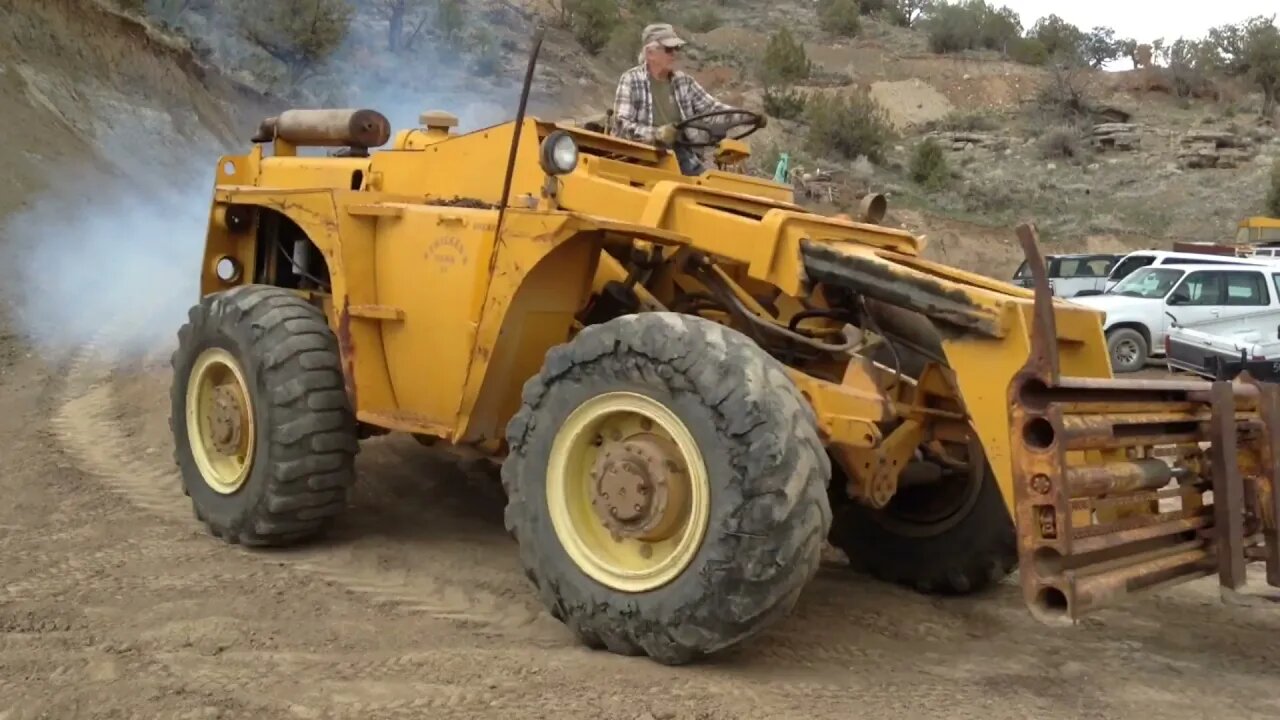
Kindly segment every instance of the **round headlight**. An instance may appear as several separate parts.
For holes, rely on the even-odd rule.
[[[543,144],[541,161],[544,171],[555,176],[572,172],[577,167],[579,156],[579,150],[576,142],[571,135],[562,131],[556,131],[547,137]]]

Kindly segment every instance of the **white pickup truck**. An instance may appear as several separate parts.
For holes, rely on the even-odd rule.
[[[1262,374],[1272,380],[1280,371],[1280,309],[1269,308],[1255,313],[1197,323],[1192,326],[1174,324],[1167,330],[1165,342],[1165,358],[1168,369],[1188,371],[1211,379],[1216,378],[1229,367],[1249,369],[1255,376]],[[1223,376],[1229,379],[1234,373],[1228,373]]]
[[[1266,311],[1280,311],[1280,259],[1237,260],[1230,264],[1161,264],[1137,269],[1105,294],[1069,298],[1070,302],[1104,312],[1104,325],[1113,373],[1133,372],[1144,368],[1150,358],[1164,355],[1166,334],[1173,324],[1194,327],[1215,320],[1249,323],[1253,317],[1267,318]]]

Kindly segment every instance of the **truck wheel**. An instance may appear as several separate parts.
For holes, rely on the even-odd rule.
[[[321,311],[293,292],[266,286],[244,286],[206,297],[189,312],[189,322],[178,331],[179,345],[171,360],[173,371],[170,426],[184,491],[190,497],[197,518],[205,523],[213,535],[227,542],[256,546],[287,545],[317,534],[345,507],[348,490],[354,479],[354,456],[358,452],[356,422],[345,389],[338,347]]]
[[[787,614],[816,570],[832,517],[826,493],[831,467],[816,430],[816,418],[781,365],[740,333],[700,318],[664,312],[625,316],[586,328],[571,342],[549,352],[541,373],[524,385],[523,404],[506,429],[510,453],[501,471],[507,493],[506,526],[519,543],[521,562],[546,607],[587,645],[626,655],[645,654],[664,664],[683,664],[745,640]]]
[[[1015,530],[992,471],[984,458],[977,458],[980,470],[944,471],[944,478],[928,484],[902,487],[885,507],[876,509],[846,498],[838,507],[830,541],[848,555],[852,564],[881,580],[911,587],[923,593],[964,594],[981,591],[1011,573],[1017,562]],[[836,483],[845,483],[845,474],[836,468]],[[842,485],[832,490],[835,496]]]
[[[1113,372],[1118,373],[1136,372],[1144,368],[1148,359],[1149,351],[1146,340],[1140,331],[1126,327],[1112,330],[1106,335]]]

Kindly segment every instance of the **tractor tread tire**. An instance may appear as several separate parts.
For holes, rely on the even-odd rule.
[[[875,515],[878,511],[851,499],[840,508],[830,538],[831,544],[848,554],[852,565],[883,581],[906,586],[925,594],[962,595],[980,592],[997,583],[1012,572],[1018,563],[1015,530],[995,479],[988,468],[975,502],[966,515],[955,524],[936,535],[920,537],[905,535],[884,526]]]
[[[524,385],[521,407],[506,428],[510,454],[501,471],[507,496],[506,527],[519,543],[521,562],[545,606],[587,646],[624,655],[646,655],[665,665],[685,664],[745,640],[790,612],[803,588],[816,572],[832,518],[826,491],[832,466],[816,431],[816,417],[781,365],[738,331],[694,316],[658,312],[624,316],[583,330],[575,339],[550,351],[540,372]],[[560,544],[547,511],[545,472],[551,445],[564,417],[590,395],[621,389],[650,393],[675,410],[698,439],[711,485],[710,521],[702,544],[686,571],[666,585],[641,593],[621,593],[596,582],[580,570]]]
[[[175,440],[174,459],[181,471],[184,493],[191,498],[197,518],[206,525],[211,534],[229,543],[250,546],[287,546],[320,534],[346,507],[348,494],[355,480],[354,460],[358,447],[355,417],[346,393],[339,347],[322,311],[294,292],[270,286],[249,285],[206,296],[189,311],[189,320],[178,332],[179,345],[170,359],[175,374],[171,392],[170,428]],[[188,447],[185,410],[187,377],[200,352],[214,344],[229,349],[245,373],[258,430],[253,467],[244,485],[233,495],[220,495],[208,489]]]

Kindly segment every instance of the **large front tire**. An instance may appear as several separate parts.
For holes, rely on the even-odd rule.
[[[645,654],[667,665],[688,662],[743,641],[788,613],[817,569],[832,517],[826,494],[831,468],[817,432],[814,414],[779,363],[738,332],[696,317],[667,313],[644,313],[585,328],[573,341],[551,351],[540,374],[525,384],[522,407],[508,426],[509,455],[501,471],[508,498],[505,523],[519,544],[522,564],[546,607],[587,645],[626,655]],[[618,504],[620,497],[644,499]]]
[[[337,342],[321,311],[293,292],[267,286],[244,286],[205,297],[189,313],[189,322],[178,331],[179,345],[171,359],[173,371],[170,425],[184,492],[190,497],[196,515],[213,535],[227,542],[255,546],[284,546],[315,536],[345,508],[348,490],[354,481],[354,457],[358,450],[356,422],[345,391]]]

